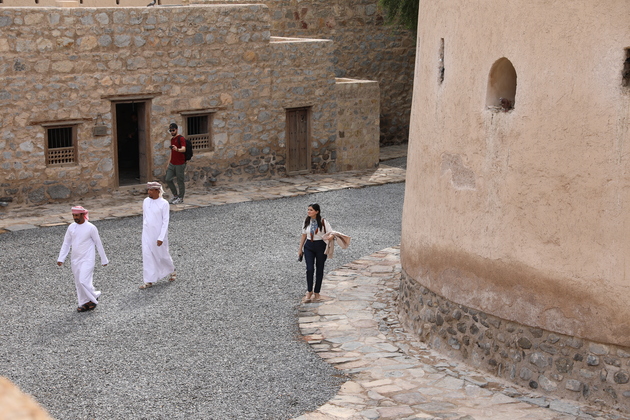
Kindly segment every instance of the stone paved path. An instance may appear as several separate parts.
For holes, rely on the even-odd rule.
[[[497,378],[481,373],[430,350],[400,327],[395,310],[396,289],[400,278],[399,248],[388,248],[339,268],[325,277],[322,290],[323,302],[303,304],[300,313],[299,325],[304,338],[320,356],[344,373],[349,378],[335,398],[315,411],[301,416],[294,420],[354,419],[436,419],[479,420],[551,419],[556,420],[581,419],[619,419],[625,417],[567,400],[551,399],[532,394],[523,389],[517,389]]]

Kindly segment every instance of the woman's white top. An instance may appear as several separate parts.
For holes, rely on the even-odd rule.
[[[309,224],[306,228],[302,228],[302,234],[306,234],[308,240],[323,240],[323,236],[333,231],[330,225],[326,219],[322,219],[322,224],[323,224],[325,228],[325,232],[322,232],[322,229],[317,229],[312,238],[311,235],[311,229]]]

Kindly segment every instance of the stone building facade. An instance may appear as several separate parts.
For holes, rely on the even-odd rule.
[[[144,8],[0,8],[0,63],[2,119],[0,195],[18,202],[38,203],[103,192],[125,185],[162,177],[169,159],[167,125],[175,121],[192,141],[196,152],[186,171],[190,181],[205,185],[304,172],[333,172],[337,170],[337,85],[333,68],[334,46],[330,40],[272,37],[269,9],[263,5],[238,5],[234,4]],[[378,166],[378,154],[357,165],[357,169]],[[374,108],[368,126],[378,120],[378,107]]]
[[[407,141],[412,98],[415,52],[415,43],[411,31],[399,29],[384,24],[384,12],[378,7],[378,0],[300,0],[268,0],[252,2],[245,0],[156,0],[157,5],[206,4],[238,4],[265,3],[270,9],[270,31],[274,36],[326,39],[334,40],[333,55],[335,77],[378,81],[380,88],[380,144],[399,144]],[[32,6],[101,7],[136,7],[145,6],[153,0],[3,0],[0,7]]]
[[[380,91],[380,145],[405,143],[408,139],[410,114],[412,100],[415,54],[415,41],[411,32],[384,24],[384,11],[378,6],[378,0],[300,0],[267,0],[263,2],[270,8],[270,21],[272,34],[280,36],[331,39],[334,43],[333,57],[335,76],[341,78],[349,78],[378,81]],[[247,3],[247,0],[190,0],[191,3]],[[141,1],[139,0],[110,0],[115,1]],[[31,0],[12,0],[16,1],[33,1]]]
[[[271,8],[271,25],[273,33],[282,36],[294,36],[330,39],[334,41],[334,53],[335,75],[341,78],[352,78],[378,81],[380,89],[381,116],[380,121],[380,134],[381,144],[399,144],[407,141],[409,133],[409,122],[412,99],[415,55],[415,43],[411,31],[398,29],[384,24],[384,12],[379,8],[377,0],[310,0],[306,1],[290,0],[272,0],[264,2]]]
[[[603,3],[579,2],[432,0],[421,3],[401,250],[403,273],[399,310],[406,326],[436,348],[545,395],[558,395],[588,402],[602,402],[630,411],[630,289],[628,285],[630,178],[630,30],[626,17],[630,15],[630,3],[620,0]]]
[[[373,167],[375,160],[378,160],[380,152],[378,143],[372,140],[379,137],[379,121],[373,117],[378,114],[380,106],[379,97],[379,84],[375,81],[370,81],[338,78],[336,86],[338,107],[337,122],[338,133],[337,142],[337,170],[344,171]]]

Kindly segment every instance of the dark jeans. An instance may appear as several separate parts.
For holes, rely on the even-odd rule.
[[[320,293],[323,276],[324,264],[327,258],[324,252],[326,248],[326,243],[322,240],[313,241],[307,240],[304,246],[304,255],[306,263],[307,291],[310,292]],[[315,286],[313,290],[313,276],[315,272]]]

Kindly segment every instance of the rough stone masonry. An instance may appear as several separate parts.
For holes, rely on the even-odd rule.
[[[187,115],[201,113],[209,114],[211,123],[211,147],[197,151],[187,170],[190,181],[204,184],[285,175],[287,168],[286,109],[305,107],[309,113],[309,170],[313,172],[335,171],[337,128],[336,84],[332,59],[334,44],[328,40],[273,38],[270,33],[269,10],[265,5],[200,5],[196,6],[147,8],[1,8],[0,13],[0,76],[3,82],[0,92],[2,110],[1,129],[0,195],[14,198],[15,202],[38,203],[97,193],[117,187],[115,149],[125,141],[116,138],[114,103],[136,101],[145,103],[146,160],[150,178],[159,178],[164,175],[168,157],[166,127],[170,122],[183,123]],[[75,162],[63,165],[47,165],[47,131],[58,126],[71,126],[75,137]],[[107,128],[104,136],[94,136],[94,126],[101,120]]]

